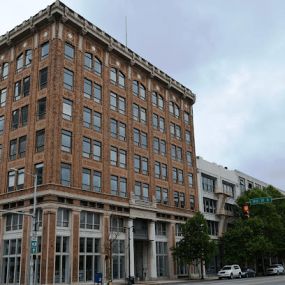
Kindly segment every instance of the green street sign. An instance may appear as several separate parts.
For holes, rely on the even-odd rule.
[[[38,240],[34,239],[32,240],[31,241],[31,253],[33,254],[37,253],[37,241]]]
[[[272,203],[272,197],[261,197],[257,198],[254,198],[249,200],[250,205],[262,204],[267,203]]]

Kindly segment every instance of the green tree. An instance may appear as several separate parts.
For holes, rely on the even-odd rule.
[[[215,252],[216,246],[215,242],[210,239],[208,232],[208,228],[207,223],[203,215],[198,212],[183,225],[182,226],[182,233],[183,237],[176,245],[173,249],[173,254],[176,258],[185,263],[189,265],[193,262],[199,260],[201,261],[201,269],[204,260],[207,261]],[[202,271],[201,278],[203,278],[203,269]]]
[[[263,271],[265,270],[264,259],[276,256],[280,259],[284,259],[285,253],[285,241],[282,237],[285,233],[285,200],[277,200],[270,203],[250,206],[250,219],[245,219],[239,218],[229,230],[225,234],[223,238],[224,250],[224,257],[226,262],[231,262],[238,263],[241,265],[256,265],[257,258],[258,259],[262,260]],[[252,198],[263,197],[282,198],[283,196],[278,190],[271,186],[264,189],[253,189],[245,193],[236,200],[240,208]]]

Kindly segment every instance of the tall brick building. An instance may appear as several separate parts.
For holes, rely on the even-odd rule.
[[[37,204],[36,227],[38,247],[34,255],[34,274],[37,284],[65,283],[65,284],[91,283],[96,272],[102,272],[105,279],[122,280],[130,274],[138,279],[170,278],[187,273],[187,269],[174,262],[170,250],[181,237],[180,224],[198,209],[198,201],[192,107],[196,96],[188,89],[61,3],[57,1],[0,38],[0,192],[0,209],[5,210],[0,219],[1,284],[28,284],[31,218],[27,215],[20,215],[11,211],[30,213],[33,206],[33,175],[37,175]]]

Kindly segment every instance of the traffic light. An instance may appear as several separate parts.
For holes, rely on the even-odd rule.
[[[249,206],[248,204],[244,204],[242,207],[243,217],[247,219],[248,219],[250,215]]]

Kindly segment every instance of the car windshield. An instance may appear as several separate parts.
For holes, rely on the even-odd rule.
[[[229,266],[225,266],[221,269],[224,270],[231,270],[231,267]]]

